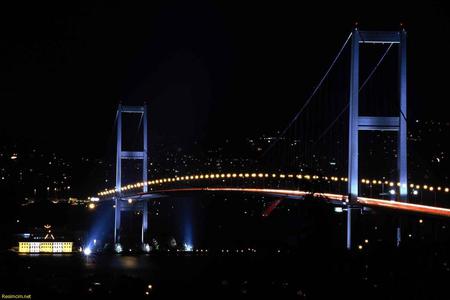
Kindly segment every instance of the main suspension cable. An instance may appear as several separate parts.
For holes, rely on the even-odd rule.
[[[358,91],[359,94],[361,91],[374,74],[380,65],[391,48],[393,44],[394,43],[390,43],[389,47],[386,50],[378,62],[374,67],[368,76],[360,87]],[[314,142],[314,146],[323,138],[335,124],[346,111],[349,107],[349,103],[346,104],[346,105],[333,121],[330,124],[319,137],[315,143]],[[404,116],[402,112],[403,118]]]
[[[286,133],[293,124],[303,112],[315,95],[330,72],[341,55],[352,35],[352,33],[350,33],[346,40],[331,64],[309,97],[298,112],[296,114],[286,127],[277,138],[274,143],[271,144],[264,152],[261,157],[264,157],[278,142]]]

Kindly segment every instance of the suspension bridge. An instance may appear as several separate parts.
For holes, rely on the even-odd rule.
[[[352,246],[352,216],[355,211],[366,208],[381,209],[450,218],[450,208],[414,203],[410,200],[418,189],[433,191],[445,196],[449,189],[441,186],[437,187],[408,182],[407,80],[406,47],[407,34],[404,29],[397,31],[361,31],[356,27],[349,35],[319,82],[296,114],[275,139],[271,140],[259,160],[258,170],[239,170],[227,172],[208,170],[199,173],[148,179],[148,156],[147,105],[139,106],[119,105],[117,113],[116,186],[97,193],[102,201],[113,201],[115,209],[114,244],[120,244],[121,211],[142,211],[141,243],[145,246],[148,227],[148,201],[157,198],[198,193],[249,193],[273,196],[274,200],[263,214],[268,215],[286,197],[300,200],[309,199],[327,202],[346,211],[346,245],[349,250]],[[386,157],[386,166],[390,158],[396,165],[396,174],[392,174],[385,165],[375,166],[389,175],[374,179],[362,178],[361,174],[371,174],[364,151],[359,150],[369,141],[364,137],[363,132],[375,132],[378,139],[383,132],[396,134],[381,150]],[[127,151],[123,149],[122,136],[122,114],[133,114],[142,117],[142,151]],[[370,98],[375,94],[379,97],[380,93],[376,83],[385,82],[386,77],[376,78],[377,71],[395,47],[397,50],[397,72],[393,77],[397,83],[395,89],[386,88],[388,101]],[[142,181],[123,185],[122,160],[137,160],[142,162]],[[362,47],[375,47],[379,54],[375,64],[366,70],[360,63]],[[380,197],[368,197],[362,194],[368,186],[378,189]],[[334,66],[341,62],[349,67],[350,73],[336,71]],[[398,245],[401,240],[401,224],[396,233]]]

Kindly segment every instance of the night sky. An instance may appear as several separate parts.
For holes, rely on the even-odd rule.
[[[118,4],[110,2],[87,4],[64,2],[48,4],[39,1],[32,4],[0,5],[0,95],[1,99],[0,120],[1,136],[47,144],[65,151],[100,156],[111,146],[115,113],[119,100],[129,104],[140,104],[146,100],[149,105],[150,144],[153,137],[176,139],[181,146],[188,146],[195,141],[206,144],[219,139],[234,137],[241,138],[275,132],[283,128],[305,100],[350,32],[355,21],[359,22],[361,29],[377,29],[398,30],[400,21],[404,23],[408,33],[408,69],[409,115],[414,118],[436,118],[447,121],[446,110],[435,108],[447,102],[450,37],[449,10],[441,3],[428,1],[418,4],[406,0],[403,5],[379,1],[362,1],[353,5],[339,1],[334,4],[320,3],[312,5],[301,2],[284,3],[260,1],[245,5],[240,1],[179,1],[149,1],[150,5]]]

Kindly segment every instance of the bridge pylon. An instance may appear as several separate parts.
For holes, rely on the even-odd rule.
[[[359,164],[358,160],[359,132],[364,130],[369,131],[395,131],[398,133],[397,158],[397,166],[400,186],[398,200],[405,202],[407,201],[407,124],[406,119],[407,113],[406,46],[406,31],[403,29],[399,31],[361,31],[355,28],[352,34],[350,80],[349,129],[348,174],[348,194],[350,199],[349,203],[355,202],[358,196],[359,179],[358,174]],[[360,44],[398,44],[399,80],[399,111],[398,116],[381,117],[377,116],[359,116],[359,48]],[[347,248],[351,249],[351,207],[347,211]],[[400,243],[400,230],[398,227],[397,232],[397,243]]]
[[[120,243],[121,211],[142,211],[141,243],[144,247],[145,243],[145,238],[148,227],[148,204],[146,200],[134,201],[123,196],[122,191],[122,160],[126,160],[130,159],[135,160],[142,160],[142,182],[144,183],[142,186],[142,192],[146,193],[148,190],[147,180],[148,172],[148,150],[147,105],[139,106],[127,106],[120,104],[117,111],[117,142],[116,165],[116,183],[115,187],[116,191],[115,202],[114,242],[116,246]],[[122,115],[123,113],[136,114],[142,117],[143,137],[143,147],[142,151],[124,151],[122,148]]]

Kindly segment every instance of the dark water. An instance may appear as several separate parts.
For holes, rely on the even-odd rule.
[[[355,252],[349,253],[334,249],[321,249],[291,253],[237,254],[224,255],[219,253],[182,255],[172,254],[146,255],[95,255],[87,258],[79,255],[63,256],[21,256],[11,253],[6,253],[1,256],[1,278],[0,293],[31,294],[33,299],[64,298],[91,299],[98,298],[161,299],[207,297],[212,299],[257,298],[294,299],[328,299],[338,297],[374,299],[449,299],[448,283],[450,282],[450,271],[445,253],[435,250],[431,252],[428,246],[424,248],[412,248],[366,254]]]
[[[162,252],[149,255],[117,255],[104,253],[85,257],[81,255],[57,256],[44,255],[34,256],[20,256],[15,253],[6,251],[0,252],[0,294],[31,294],[33,299],[101,299],[105,298],[136,299],[177,299],[181,298],[232,299],[254,298],[265,299],[450,299],[450,225],[447,219],[431,218],[413,215],[398,215],[380,211],[355,213],[353,218],[353,231],[354,251],[345,250],[345,214],[334,213],[333,207],[320,204],[285,200],[269,218],[261,218],[264,199],[255,198],[249,199],[232,198],[219,200],[213,197],[186,202],[192,205],[192,221],[190,229],[195,233],[195,247],[209,249],[208,253],[181,254],[176,252]],[[184,218],[178,218],[176,203],[168,200],[152,210],[151,221],[151,234],[164,246],[164,236],[175,236],[181,245],[187,222]],[[257,253],[220,253],[224,247],[231,249],[257,248]],[[400,220],[402,224],[402,240],[400,247],[396,247],[396,228]],[[111,220],[105,218],[107,224],[113,224]],[[74,219],[70,224],[79,222]]]

